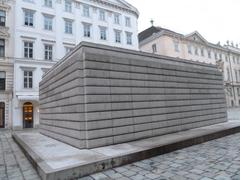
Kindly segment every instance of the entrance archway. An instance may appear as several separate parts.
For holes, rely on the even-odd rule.
[[[25,103],[24,102],[23,109],[23,128],[33,128],[33,104],[29,102]]]
[[[4,102],[0,102],[0,128],[5,128],[5,103]]]

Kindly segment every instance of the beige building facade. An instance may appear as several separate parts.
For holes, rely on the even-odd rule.
[[[154,53],[157,54],[184,59],[205,63],[218,65],[220,70],[224,73],[224,81],[226,96],[227,103],[228,107],[235,107],[240,106],[240,50],[237,45],[230,44],[229,42],[225,45],[215,44],[208,42],[200,33],[196,31],[190,34],[186,35],[181,34],[164,28],[152,26],[139,34],[139,42],[140,50],[144,52]]]
[[[13,61],[13,57],[12,55],[14,50],[13,41],[13,35],[11,27],[12,27],[13,19],[13,11],[14,1],[12,0],[0,0],[0,128],[11,128],[12,124],[12,104],[13,82],[13,74],[14,70]]]

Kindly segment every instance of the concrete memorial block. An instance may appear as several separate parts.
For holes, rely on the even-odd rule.
[[[222,73],[218,71],[216,67],[212,65],[194,62],[162,56],[117,48],[83,42],[77,46],[74,50],[61,61],[56,64],[44,77],[40,85],[40,129],[41,133],[81,149],[87,148],[87,149],[126,142],[190,129],[215,124],[221,123],[226,121],[226,105],[223,87],[223,80]]]

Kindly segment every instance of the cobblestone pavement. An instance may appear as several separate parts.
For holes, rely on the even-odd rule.
[[[0,180],[40,180],[40,179],[33,167],[22,152],[21,150],[11,137],[11,132],[9,131],[4,130],[0,130]]]
[[[194,180],[240,180],[240,134],[237,134],[230,136],[219,139],[202,144],[183,149],[175,152],[159,156],[110,170],[108,170],[102,173],[98,173],[81,179],[79,180],[112,180],[110,179],[119,180],[148,180],[152,179],[161,180],[187,180],[185,179]]]
[[[230,136],[187,148],[167,154],[159,156],[120,167],[100,173],[95,174],[84,178],[80,178],[79,180],[149,180],[153,179],[160,180],[183,180],[187,179],[192,180],[240,180],[240,134],[236,134],[231,136]],[[23,154],[21,150],[11,137],[11,131],[0,131],[0,180],[40,180],[40,179],[33,167]]]

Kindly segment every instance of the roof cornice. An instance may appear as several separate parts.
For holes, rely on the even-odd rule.
[[[90,2],[99,3],[99,4],[107,6],[113,8],[124,11],[131,13],[135,15],[136,15],[137,19],[139,16],[139,12],[136,8],[132,6],[128,8],[126,7],[124,7],[109,1],[99,0],[89,0]],[[77,2],[84,3],[85,2],[80,1],[82,2],[79,1],[81,0],[74,0]],[[124,5],[124,2],[123,3]]]

